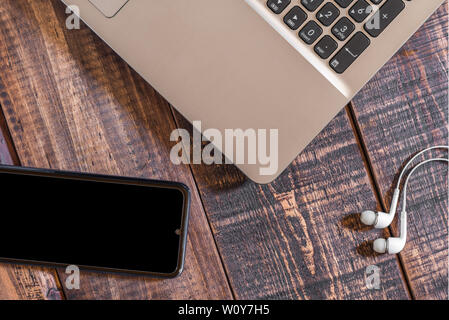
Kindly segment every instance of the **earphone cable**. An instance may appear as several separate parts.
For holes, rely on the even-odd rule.
[[[445,158],[431,158],[433,159],[426,160],[422,162],[417,165],[412,169],[407,177],[402,191],[403,193],[403,211],[406,211],[407,193],[407,189],[410,178],[411,178],[416,170],[422,166],[428,163],[433,162],[441,161],[442,162],[448,162],[449,164],[449,159]]]
[[[449,146],[439,145],[440,146],[436,146],[430,147],[421,151],[411,158],[407,163],[403,169],[400,175],[398,180],[396,189],[399,190],[400,188],[400,186],[403,176],[406,172],[406,171],[413,161],[426,152],[437,149],[445,149],[449,151]]]

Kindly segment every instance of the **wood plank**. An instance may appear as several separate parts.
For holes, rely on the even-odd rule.
[[[194,165],[193,170],[233,289],[237,299],[408,299],[408,294],[396,258],[389,256],[375,256],[367,248],[367,241],[380,236],[378,231],[368,231],[360,225],[358,212],[367,207],[376,207],[376,200],[347,114],[344,109],[301,154],[279,178],[269,185],[259,185],[248,180],[234,166],[218,165],[214,166]],[[381,286],[379,290],[368,290],[365,281],[366,267],[377,264],[381,271]],[[176,112],[177,124],[190,131],[192,126]]]
[[[413,37],[357,96],[353,103],[353,110],[361,131],[368,155],[382,198],[384,207],[389,207],[393,185],[397,180],[400,168],[415,153],[429,146],[448,143],[448,89],[447,85],[448,59],[448,11],[446,2]],[[447,165],[434,163],[420,170],[412,180],[409,187],[407,208],[409,220],[408,225],[409,230],[407,246],[400,256],[407,274],[414,298],[423,299],[448,299],[448,230]],[[432,154],[446,156],[446,152],[440,151]],[[398,231],[395,224],[394,233]],[[431,152],[425,158],[430,158]]]
[[[9,165],[19,165],[18,159],[11,139],[9,133],[8,127],[5,119],[0,104],[0,164]]]
[[[175,166],[169,161],[170,133],[175,127],[169,105],[84,25],[80,30],[66,30],[65,25],[65,8],[59,0],[46,1],[7,0],[0,2],[0,62],[0,78],[3,85],[0,94],[0,98],[22,165],[29,166],[170,180],[183,182],[192,189],[192,205],[185,272],[179,278],[171,280],[157,280],[139,277],[123,277],[110,274],[86,273],[81,274],[81,290],[66,290],[65,294],[69,298],[113,299],[117,298],[140,299],[160,299],[164,298],[183,299],[231,299],[232,295],[203,209],[188,166]],[[65,275],[61,269],[59,273],[64,283]]]
[[[0,300],[23,299],[45,299],[58,300],[63,298],[63,293],[55,269],[34,267],[30,268],[20,265],[5,263],[0,263]],[[18,162],[5,120],[0,106],[0,164],[9,165],[17,165]],[[0,81],[0,92],[2,91]],[[2,201],[7,201],[7,199],[2,199]],[[6,213],[2,212],[2,214],[12,214]]]

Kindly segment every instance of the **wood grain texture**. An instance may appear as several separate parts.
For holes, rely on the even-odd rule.
[[[233,298],[202,206],[206,209],[234,294],[237,298],[344,299],[405,299],[409,297],[396,256],[373,256],[366,243],[383,233],[363,228],[358,222],[358,214],[362,209],[379,207],[347,111],[342,111],[274,184],[260,186],[249,181],[233,166],[174,166],[168,161],[170,147],[169,134],[176,126],[168,104],[90,31],[84,26],[79,30],[67,31],[64,26],[65,9],[59,0],[3,0],[0,4],[0,100],[20,159],[24,165],[80,171],[166,179],[184,182],[192,188],[193,198],[186,269],[182,277],[174,280],[157,280],[93,273],[82,274],[81,290],[65,290],[66,297],[98,299]],[[438,296],[444,283],[441,274],[436,277],[422,269],[422,260],[405,257],[406,277],[412,280],[414,295],[420,287],[427,297]],[[369,290],[365,283],[365,269],[374,263],[381,269],[381,290]],[[423,237],[433,240],[432,229],[439,227],[438,240],[442,238],[443,218],[439,216],[434,220],[415,221],[416,227],[428,228]],[[417,87],[425,76],[411,72],[413,81],[409,85]],[[191,128],[185,120],[175,112],[176,122],[182,127]],[[421,254],[432,252],[430,246],[442,242],[430,242],[421,248]],[[428,121],[436,114],[432,108],[423,113]],[[384,144],[374,139],[375,146],[369,153]],[[385,169],[394,177],[390,161]],[[440,129],[432,134],[444,140]],[[65,280],[64,270],[58,270],[63,284]],[[377,165],[375,178],[380,180],[380,171]],[[423,55],[420,61],[425,61],[430,54],[430,47],[427,55]],[[420,98],[427,91],[414,91]],[[388,85],[379,82],[378,87],[389,89]],[[427,259],[427,263],[442,263],[438,260]],[[442,74],[432,73],[434,82]],[[361,127],[365,139],[366,131],[361,120]],[[434,70],[426,65],[423,72]],[[396,82],[387,76],[387,83]],[[419,139],[431,139],[418,134]]]
[[[45,299],[58,300],[64,297],[55,269],[47,268],[39,268],[37,267],[31,268],[20,265],[5,263],[0,263],[0,300],[23,299]],[[4,116],[0,108],[0,164],[9,165],[19,165],[9,133]],[[16,214],[9,212],[4,212],[0,210],[0,214]],[[11,226],[2,226],[2,228],[7,227]],[[0,84],[0,92],[2,91]],[[21,232],[18,229],[18,234]]]
[[[0,99],[21,163],[26,166],[50,168],[180,181],[188,185],[192,191],[191,217],[185,270],[181,277],[173,280],[159,280],[137,277],[122,277],[111,274],[85,273],[81,274],[81,290],[65,290],[67,298],[111,299],[160,299],[164,298],[181,299],[232,299],[231,292],[188,166],[174,166],[169,160],[170,141],[169,136],[174,127],[174,120],[169,105],[85,26],[78,30],[66,30],[65,25],[65,8],[59,0],[5,0],[0,3]],[[64,284],[65,278],[64,270],[58,270]]]
[[[57,277],[56,270],[49,268],[31,267],[23,265],[17,265],[5,263],[0,263],[0,300],[15,300],[19,299],[36,300],[58,300],[63,299],[63,292]]]
[[[0,164],[11,165],[18,165],[19,163],[14,148],[13,143],[10,137],[9,132],[6,121],[3,114],[1,108],[0,104]]]
[[[407,299],[408,295],[395,257],[373,255],[366,242],[380,235],[378,231],[366,231],[359,223],[359,212],[367,206],[376,206],[376,200],[355,137],[345,110],[343,110],[321,133],[275,182],[268,185],[259,185],[248,180],[234,167],[225,165],[215,166],[196,165],[192,166],[205,208],[210,220],[231,284],[238,299]],[[368,290],[365,281],[365,271],[369,265],[378,265],[382,274],[381,290]],[[179,126],[191,130],[191,125],[177,113]]]
[[[389,207],[392,191],[404,162],[417,152],[433,145],[448,145],[448,40],[448,14],[447,3],[442,6],[378,74],[365,87],[356,97],[353,102],[354,113],[368,151],[368,155],[382,198],[384,207]],[[409,187],[407,208],[408,214],[408,242],[405,249],[400,256],[409,280],[413,296],[418,299],[448,299],[448,184],[447,165],[434,163],[421,169],[412,180]],[[446,152],[440,151],[428,154],[425,158],[438,155],[447,156]],[[396,225],[393,233],[398,232]]]

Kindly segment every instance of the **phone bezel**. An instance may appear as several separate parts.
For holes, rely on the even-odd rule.
[[[125,275],[141,275],[159,278],[174,278],[180,275],[184,269],[187,239],[191,197],[189,188],[184,183],[139,178],[87,173],[49,169],[44,169],[4,165],[0,165],[0,173],[8,173],[37,176],[88,181],[92,181],[133,185],[140,185],[168,189],[175,189],[181,192],[183,196],[183,202],[181,226],[180,242],[178,248],[178,257],[176,269],[172,272],[167,273],[122,269],[81,265],[77,265],[81,270],[112,273],[117,273]],[[68,264],[43,261],[39,261],[20,259],[13,259],[5,257],[0,257],[0,262],[51,267],[67,267]]]

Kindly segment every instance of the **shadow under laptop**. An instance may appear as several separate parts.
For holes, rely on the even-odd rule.
[[[234,164],[225,164],[225,156],[220,153],[220,155],[222,164],[214,164],[210,165],[202,164],[190,164],[194,173],[195,179],[199,180],[199,185],[205,186],[216,191],[220,190],[220,191],[232,189],[243,185],[245,182],[252,183]],[[178,128],[187,130],[190,134],[191,137],[196,130],[191,123],[176,110],[172,107],[172,111]],[[191,138],[190,142],[189,150],[193,150],[193,142]],[[211,142],[206,141],[202,143],[202,149]]]

